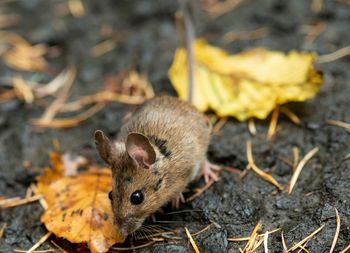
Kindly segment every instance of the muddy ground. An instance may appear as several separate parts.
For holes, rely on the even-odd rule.
[[[262,168],[269,168],[273,176],[282,184],[287,185],[291,176],[291,167],[283,162],[283,158],[293,159],[292,147],[297,146],[302,156],[316,146],[320,150],[303,170],[292,194],[277,192],[273,186],[263,181],[250,171],[242,180],[237,174],[226,172],[221,173],[221,180],[190,204],[182,205],[179,214],[158,214],[157,219],[169,229],[188,227],[191,232],[195,232],[214,222],[210,228],[194,238],[202,252],[237,252],[243,244],[228,242],[227,237],[248,235],[260,219],[264,231],[282,227],[288,247],[300,240],[324,223],[324,229],[306,245],[310,252],[329,252],[336,225],[334,208],[338,209],[341,220],[341,229],[335,252],[339,252],[350,243],[350,160],[343,160],[350,153],[349,134],[341,128],[328,125],[325,121],[332,119],[350,122],[350,59],[344,59],[316,66],[324,72],[324,84],[319,94],[313,99],[304,103],[287,105],[302,119],[302,124],[297,126],[284,117],[280,118],[276,135],[272,141],[268,142],[266,136],[269,120],[257,122],[257,134],[254,138],[248,133],[247,124],[230,119],[223,128],[220,136],[213,136],[209,151],[210,161],[243,169],[247,166],[245,141],[252,138],[256,163]],[[70,15],[59,15],[59,6],[65,1],[45,0],[21,0],[0,2],[0,13],[18,13],[24,18],[19,25],[8,30],[16,32],[33,43],[44,43],[61,48],[64,54],[50,62],[57,72],[70,63],[78,68],[78,77],[73,87],[72,98],[90,93],[100,88],[106,75],[131,67],[147,74],[157,94],[176,95],[167,77],[167,71],[171,63],[174,51],[179,44],[174,22],[174,14],[178,7],[176,1],[83,1],[87,11],[83,18],[75,18]],[[196,35],[208,38],[212,44],[222,47],[233,53],[257,46],[286,51],[293,49],[315,51],[320,54],[325,54],[350,44],[350,13],[345,1],[321,1],[322,7],[318,12],[311,9],[311,1],[301,0],[286,1],[267,0],[263,1],[247,1],[241,6],[216,19],[211,19],[202,11],[196,11]],[[59,139],[63,151],[84,155],[94,161],[102,164],[94,148],[93,133],[96,129],[102,129],[112,136],[116,135],[121,124],[121,118],[133,107],[117,103],[108,106],[84,124],[71,129],[35,131],[29,120],[41,116],[43,109],[36,106],[28,106],[19,101],[15,100],[0,105],[0,195],[8,197],[23,196],[30,183],[34,181],[38,173],[23,168],[22,161],[29,160],[35,168],[48,164],[48,151],[52,149],[52,139]],[[0,225],[7,224],[4,236],[0,241],[0,252],[11,252],[15,249],[28,249],[47,232],[39,220],[43,211],[38,202],[16,208],[0,210]],[[88,50],[102,40],[100,30],[104,24],[112,25],[119,36],[117,48],[100,57],[92,57]],[[268,35],[256,39],[238,40],[228,44],[223,42],[223,36],[226,32],[253,30],[262,27],[268,28]],[[185,239],[174,242],[163,242],[141,250],[139,252],[188,252],[192,250]],[[269,252],[282,252],[281,234],[278,232],[269,236]],[[325,29],[312,41],[305,40],[308,31],[321,22],[325,23]],[[17,73],[0,61],[0,81]],[[54,248],[48,242],[41,249]],[[258,252],[263,252],[262,246]]]

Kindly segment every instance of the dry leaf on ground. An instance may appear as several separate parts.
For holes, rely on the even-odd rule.
[[[42,44],[32,45],[24,39],[18,35],[10,32],[0,31],[0,46],[6,47],[7,49],[2,56],[5,63],[10,67],[17,70],[30,71],[43,71],[47,69],[48,64],[43,56],[47,53],[48,47]]]
[[[242,121],[252,117],[263,119],[278,105],[293,101],[303,101],[312,97],[319,91],[323,77],[314,69],[313,64],[316,56],[313,54],[293,51],[286,54],[261,48],[254,49],[234,55],[229,55],[221,49],[209,45],[203,40],[194,41],[194,55],[195,59],[194,74],[194,92],[193,103],[201,112],[212,108],[220,117],[233,116]],[[176,51],[173,63],[169,71],[170,80],[182,99],[187,99],[188,85],[186,49],[180,48]]]
[[[107,252],[110,247],[116,243],[125,240],[118,233],[113,223],[113,215],[108,194],[111,189],[111,173],[110,169],[104,169],[95,167],[91,167],[86,171],[74,176],[63,176],[65,168],[61,154],[57,152],[52,152],[51,157],[52,169],[49,168],[45,169],[44,173],[38,180],[38,192],[44,196],[48,206],[41,218],[47,229],[59,237],[63,237],[73,243],[87,243],[92,252]]]

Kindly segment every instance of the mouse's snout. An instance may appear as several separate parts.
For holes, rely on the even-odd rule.
[[[122,236],[126,236],[137,230],[137,229],[141,227],[142,224],[143,223],[138,220],[134,218],[127,218],[119,219],[121,218],[115,220],[115,222],[118,228],[119,232]]]

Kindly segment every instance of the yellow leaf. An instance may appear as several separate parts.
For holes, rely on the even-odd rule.
[[[43,195],[48,206],[41,218],[47,229],[59,237],[63,237],[73,243],[87,243],[92,252],[107,252],[110,247],[115,243],[124,241],[124,237],[120,236],[113,223],[113,214],[108,194],[111,189],[111,170],[93,167],[86,171],[81,173],[76,176],[62,176],[63,165],[62,158],[57,151],[50,155],[53,166],[53,170],[46,169],[43,175],[38,180],[38,192]]]
[[[209,45],[203,40],[194,41],[194,91],[193,104],[201,111],[212,109],[220,116],[233,116],[242,121],[252,117],[263,119],[278,105],[293,101],[303,101],[312,97],[319,91],[322,81],[322,76],[314,69],[313,62],[316,56],[314,54],[293,51],[286,54],[261,48],[254,49],[235,55],[230,55],[221,49]],[[185,100],[188,96],[187,62],[185,49],[180,48],[176,51],[173,63],[169,71],[170,80],[181,98]]]

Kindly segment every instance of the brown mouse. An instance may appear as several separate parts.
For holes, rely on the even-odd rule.
[[[151,99],[138,109],[122,127],[116,141],[112,142],[99,130],[95,132],[95,139],[97,148],[101,157],[112,169],[112,191],[110,195],[115,222],[119,229],[120,233],[126,236],[141,227],[143,222],[146,218],[172,199],[177,197],[197,175],[204,174],[206,181],[210,177],[217,181],[216,174],[210,170],[218,166],[211,165],[205,157],[210,139],[211,127],[206,117],[190,104],[174,97],[164,96]]]

